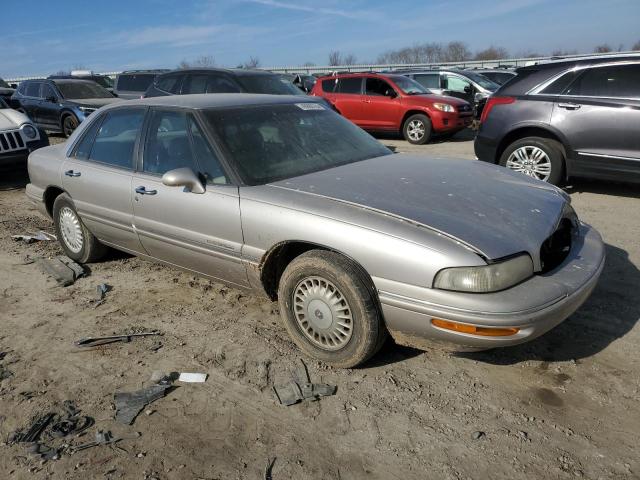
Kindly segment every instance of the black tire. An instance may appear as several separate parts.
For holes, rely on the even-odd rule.
[[[109,248],[100,243],[96,237],[88,230],[78,215],[72,200],[68,194],[61,194],[55,200],[53,206],[53,217],[57,238],[65,254],[70,258],[79,263],[87,263],[96,261],[103,257]],[[69,239],[69,234],[64,231],[66,227],[61,224],[61,217],[70,218],[69,215],[74,215],[77,222],[78,231],[81,235],[81,240],[77,243],[82,246],[76,249]]]
[[[432,125],[430,120],[425,114],[414,114],[406,119],[402,128],[402,132],[405,140],[414,145],[420,145],[428,143],[431,137],[432,131]],[[417,124],[421,126],[424,133],[420,136],[417,136],[411,133],[412,126]]]
[[[74,130],[78,127],[79,123],[78,119],[72,114],[67,114],[62,118],[61,125],[62,134],[67,138],[72,134]]]
[[[516,166],[521,164],[514,165],[513,161],[518,159],[512,156],[516,151],[525,152],[533,152],[536,148],[543,151],[549,161],[550,169],[547,178],[540,178],[543,174],[536,174],[532,170],[528,170],[530,176],[545,181],[554,185],[560,185],[564,179],[565,165],[565,161],[561,144],[557,141],[540,137],[525,137],[510,144],[503,152],[499,160],[499,165],[509,168],[515,169]]]
[[[293,340],[305,354],[335,367],[344,368],[354,367],[366,361],[380,349],[386,338],[387,332],[381,317],[372,283],[361,268],[345,257],[334,252],[319,250],[311,250],[297,257],[287,266],[280,279],[278,297],[281,315],[287,329]],[[334,345],[332,351],[329,344],[324,347],[320,346],[321,338],[311,341],[312,333],[305,332],[305,328],[299,318],[300,312],[304,312],[296,302],[301,297],[294,296],[301,286],[317,279],[323,280],[333,285],[337,291],[338,298],[342,298],[345,303],[338,303],[338,310],[350,312],[350,336],[339,348]],[[333,314],[330,318],[333,328],[335,321]],[[315,310],[316,317],[322,318]],[[332,289],[328,285],[325,291]],[[313,308],[309,306],[308,312]]]

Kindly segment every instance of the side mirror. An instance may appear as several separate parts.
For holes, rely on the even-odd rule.
[[[385,96],[387,96],[392,99],[395,99],[398,95],[396,91],[392,89],[388,89],[385,93]]]
[[[472,92],[472,87],[470,85],[466,85],[464,88],[464,92],[467,94],[471,94]]]
[[[12,83],[8,85],[11,87],[9,88],[16,89],[18,88],[18,84],[14,83]]]
[[[167,171],[162,177],[162,183],[167,186],[178,187],[183,186],[185,191],[197,194],[201,194],[205,193],[205,188],[200,179],[192,169],[187,167]]]

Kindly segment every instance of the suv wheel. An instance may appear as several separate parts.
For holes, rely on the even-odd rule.
[[[308,355],[336,367],[351,368],[364,362],[377,352],[386,338],[386,332],[372,289],[368,287],[368,280],[357,265],[335,252],[311,250],[294,259],[284,271],[280,281],[278,293],[281,316],[290,335],[299,348]]]
[[[63,118],[62,123],[62,132],[65,137],[68,138],[78,126],[79,122],[77,118],[72,114],[69,114]]]
[[[431,123],[428,117],[422,114],[415,114],[406,119],[403,126],[403,134],[405,139],[410,143],[416,145],[421,145],[426,143],[430,140],[432,129]]]
[[[499,164],[512,170],[555,185],[559,185],[562,180],[564,168],[564,159],[560,144],[556,141],[540,137],[527,137],[518,140],[509,145],[502,154],[500,158]]]
[[[74,261],[81,263],[91,262],[100,259],[109,248],[102,244],[97,239],[86,227],[78,215],[71,199],[67,194],[61,194],[55,199],[53,207],[53,216],[56,233],[59,242],[65,254]]]

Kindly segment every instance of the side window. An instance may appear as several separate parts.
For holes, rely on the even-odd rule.
[[[167,75],[160,77],[157,83],[157,87],[161,90],[166,92],[175,94],[179,93],[180,88],[181,84],[181,79],[185,75],[173,74],[171,75]]]
[[[447,88],[445,89],[452,91],[462,93],[468,93],[464,91],[466,87],[471,87],[471,83],[459,77],[449,75],[446,77],[447,81]]]
[[[339,79],[338,86],[338,92],[342,94],[361,94],[362,86],[362,77],[357,77],[355,78],[343,78]]]
[[[189,138],[186,112],[155,110],[152,115],[143,155],[143,171],[148,173],[161,175],[176,168],[188,167],[197,172],[196,163]]]
[[[332,79],[323,80],[322,83],[322,88],[323,92],[328,93],[335,93],[338,82],[338,78],[330,78]]]
[[[640,65],[622,65],[606,67],[593,68],[586,71],[580,76],[576,80],[569,88],[566,93],[567,95],[578,96],[604,97],[623,98],[640,98]]]
[[[377,96],[388,96],[388,92],[393,89],[387,82],[381,79],[377,78],[366,78],[366,95]]]
[[[28,84],[26,88],[25,95],[29,97],[39,97],[40,84],[42,84],[39,82],[33,82]]]
[[[53,97],[53,98],[57,98],[57,96],[51,86],[43,83],[41,88],[41,92],[40,97],[44,99],[47,99]]]
[[[574,81],[578,74],[578,71],[572,71],[565,74],[559,78],[554,81],[539,93],[550,95],[558,95],[563,93],[570,84]]]
[[[414,80],[416,81],[424,87],[428,89],[437,89],[441,88],[440,85],[440,74],[419,74],[414,76]]]
[[[26,95],[26,89],[27,85],[23,82],[19,84],[18,87],[17,91],[22,95]]]
[[[108,112],[98,131],[90,155],[90,159],[98,162],[121,168],[132,168],[132,160],[135,143],[143,121],[145,112],[143,109],[123,109]]]
[[[95,137],[99,127],[100,127],[102,121],[102,117],[96,119],[86,130],[83,134],[82,138],[77,145],[74,152],[72,156],[78,159],[85,160],[89,158]]]
[[[213,76],[209,76],[207,80],[206,91],[205,93],[240,93],[241,91],[240,87],[231,80],[224,76],[218,75]]]
[[[193,117],[189,114],[189,127],[194,149],[195,156],[200,167],[200,171],[204,176],[208,183],[217,184],[227,184],[228,182],[225,174],[214,152]]]
[[[187,75],[184,82],[182,90],[182,94],[199,94],[206,93],[207,75]]]

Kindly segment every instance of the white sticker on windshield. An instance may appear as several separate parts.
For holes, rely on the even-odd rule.
[[[303,110],[325,110],[324,106],[318,103],[297,103],[296,106]]]

